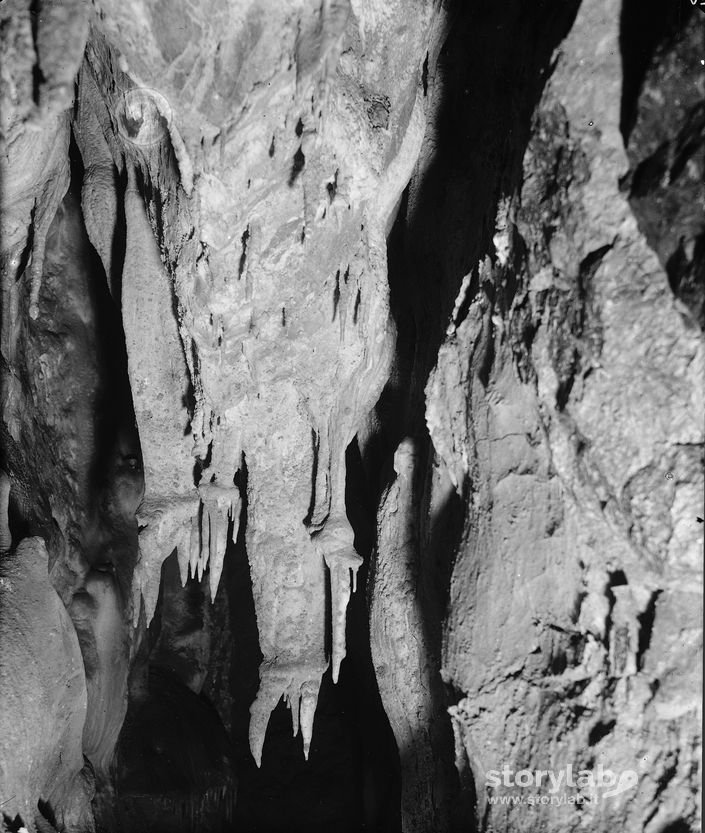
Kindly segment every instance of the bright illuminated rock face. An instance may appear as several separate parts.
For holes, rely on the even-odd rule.
[[[122,271],[122,302],[130,378],[145,467],[145,499],[140,512],[140,557],[135,574],[135,621],[142,592],[149,622],[156,603],[162,562],[177,546],[183,581],[210,566],[212,595],[216,592],[227,540],[236,537],[243,501],[234,477],[247,482],[247,544],[263,661],[260,690],[252,706],[251,748],[259,763],[270,711],[285,694],[308,755],[318,688],[329,659],[326,653],[326,592],[331,597],[331,662],[335,681],[345,652],[345,612],[360,559],[345,512],[345,452],[387,381],[394,341],[386,276],[386,232],[417,157],[424,129],[419,60],[429,29],[428,11],[418,3],[415,25],[402,31],[403,45],[388,51],[395,15],[376,20],[357,16],[348,4],[232,7],[196,20],[185,4],[179,13],[190,38],[177,48],[143,4],[107,4],[87,53],[78,126],[79,142],[104,170],[106,151],[87,148],[98,124],[114,128],[107,138],[115,165],[125,170],[126,253]],[[86,223],[98,253],[107,251],[111,203],[105,177],[92,176]],[[155,105],[134,136],[124,127],[139,94]]]

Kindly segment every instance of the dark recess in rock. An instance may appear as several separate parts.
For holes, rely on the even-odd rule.
[[[622,181],[641,229],[666,271],[674,294],[681,300],[701,329],[705,329],[705,219],[701,208],[705,193],[705,110],[701,60],[705,50],[705,29],[699,16],[689,3],[665,3],[653,0],[645,5],[630,1],[623,6],[621,44],[625,75],[622,105],[622,127],[631,169]]]
[[[600,742],[604,738],[610,735],[617,721],[612,720],[597,723],[590,731],[588,739],[588,745],[593,746]]]

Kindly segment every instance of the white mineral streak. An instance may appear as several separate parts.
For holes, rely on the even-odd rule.
[[[128,358],[128,370],[143,454],[145,489],[145,498],[137,516],[140,524],[139,559],[133,580],[134,620],[138,620],[140,592],[144,600],[147,621],[151,620],[157,602],[162,564],[175,547],[187,549],[191,518],[196,511],[198,496],[193,486],[183,475],[192,468],[191,441],[184,433],[188,418],[184,403],[188,388],[188,377],[176,319],[170,313],[173,307],[173,296],[169,278],[162,263],[157,243],[147,216],[142,196],[137,188],[135,171],[128,168],[128,186],[125,193],[126,249],[122,281],[122,312]]]

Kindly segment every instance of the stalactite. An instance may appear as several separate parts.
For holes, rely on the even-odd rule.
[[[40,0],[36,14],[36,45],[41,81],[39,91],[39,109],[34,115],[34,122],[39,123],[48,114],[65,111],[72,105],[75,79],[82,60],[89,29],[90,3],[86,0],[70,0],[57,4],[49,0]]]
[[[290,689],[285,696],[286,703],[291,712],[292,722],[292,733],[293,737],[296,737],[299,731],[299,717],[301,694],[299,689],[292,690]]]
[[[351,592],[355,590],[357,572],[363,561],[354,549],[354,535],[347,518],[329,519],[322,531],[314,536],[315,544],[322,555],[328,568],[331,596],[332,658],[332,671],[333,681],[337,683],[341,663],[346,654],[346,614]]]
[[[197,514],[191,517],[190,526],[189,541],[188,552],[184,546],[177,551],[182,586],[185,586],[189,576],[195,578],[197,574],[198,566],[201,556],[201,523]]]
[[[128,168],[128,188],[125,193],[126,243],[122,285],[122,309],[128,359],[128,368],[144,461],[145,499],[139,511],[140,533],[140,555],[133,581],[135,595],[133,616],[136,622],[139,612],[139,593],[144,599],[147,622],[152,617],[157,601],[162,561],[176,548],[188,553],[192,517],[196,513],[199,499],[195,489],[183,477],[192,468],[191,443],[183,430],[189,418],[184,403],[187,397],[189,380],[176,320],[172,313],[172,290],[133,170]],[[155,400],[154,390],[160,391]]]
[[[187,557],[192,576],[200,580],[206,568],[209,567],[209,583],[211,598],[214,602],[222,572],[227,542],[229,522],[233,523],[231,539],[234,544],[237,539],[242,503],[239,491],[235,486],[227,487],[212,482],[201,484],[198,488],[202,506],[201,510],[200,543],[198,539],[198,526],[196,519],[192,520],[189,548],[184,547],[179,556],[180,566]],[[184,571],[182,567],[182,583],[185,584]]]
[[[32,235],[31,240],[32,254],[28,269],[30,281],[29,317],[35,321],[39,315],[39,296],[41,291],[45,257],[47,234],[58,209],[65,195],[69,182],[68,145],[69,136],[67,115],[63,113],[52,118],[41,132],[50,135],[55,132],[66,141],[60,173],[54,186],[42,199],[41,204],[35,199],[31,225]]]
[[[268,723],[271,714],[281,697],[280,685],[276,685],[276,681],[272,679],[268,668],[260,667],[260,683],[256,697],[250,707],[249,739],[250,749],[257,766],[261,766],[262,752]]]
[[[88,237],[100,257],[112,295],[117,292],[117,276],[114,271],[115,235],[118,224],[117,170],[95,109],[102,104],[96,84],[90,69],[84,65],[79,73],[78,86],[79,92],[77,114],[74,124],[74,133],[84,165],[84,174],[81,193],[81,207]]]
[[[249,735],[252,754],[258,766],[260,766],[267,725],[272,712],[283,695],[292,713],[292,726],[294,737],[301,731],[304,755],[308,759],[313,730],[313,724],[322,675],[327,668],[327,662],[320,665],[303,665],[277,666],[273,664],[260,669],[260,685],[257,696],[250,709],[251,717]]]
[[[313,731],[313,725],[320,687],[320,675],[314,679],[306,681],[301,685],[300,721],[303,744],[304,758],[308,760]]]

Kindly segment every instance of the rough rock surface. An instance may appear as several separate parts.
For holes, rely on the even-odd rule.
[[[186,2],[8,0],[0,6],[2,150],[2,251],[0,523],[1,667],[11,695],[2,718],[0,805],[5,825],[79,830],[113,830],[242,828],[358,831],[571,830],[685,831],[697,828],[699,785],[703,462],[703,41],[696,14],[596,0],[505,4],[367,0]],[[491,770],[562,770],[591,771],[600,765],[624,776],[619,792],[574,804],[497,803],[524,789],[490,780]],[[34,691],[54,696],[40,720],[30,725],[20,703]]]
[[[482,829],[664,829],[697,822],[695,758],[699,742],[700,692],[702,525],[698,523],[702,494],[703,341],[696,324],[672,296],[664,270],[642,236],[618,184],[629,168],[619,127],[620,54],[618,21],[608,4],[584,3],[555,58],[555,66],[534,116],[520,187],[500,204],[492,253],[478,268],[480,290],[451,325],[427,389],[426,416],[433,443],[458,489],[468,494],[468,515],[451,582],[449,612],[444,631],[443,678],[464,695],[451,711],[458,743],[472,770],[478,792],[478,818]],[[570,761],[576,770],[591,770],[599,763],[615,772],[636,771],[639,787],[581,808],[490,805],[485,775],[489,770],[560,769]],[[495,298],[512,276],[517,289],[505,313]],[[469,300],[463,285],[457,307]]]
[[[82,734],[87,702],[86,684],[78,640],[65,607],[49,582],[47,550],[41,538],[24,539],[15,552],[4,557],[0,566],[0,685],[4,705],[0,713],[0,783],[2,787],[2,815],[11,821],[18,817],[28,830],[35,830],[35,815],[56,821],[70,829],[93,829],[89,806],[92,795],[83,771]],[[80,810],[73,816],[74,807]]]

